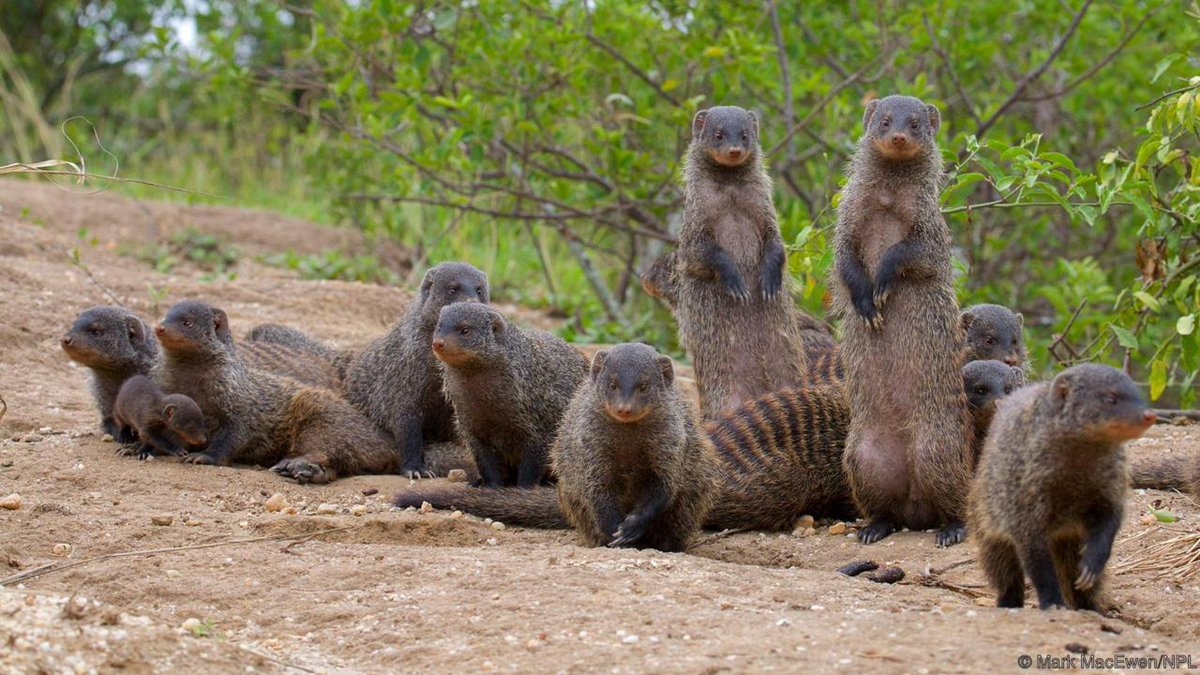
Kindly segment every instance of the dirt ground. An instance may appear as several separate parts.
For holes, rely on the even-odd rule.
[[[57,341],[79,310],[116,299],[153,319],[179,298],[203,297],[227,309],[237,335],[263,320],[296,324],[338,345],[360,343],[386,329],[408,297],[402,290],[352,283],[307,281],[255,262],[254,256],[293,248],[313,254],[333,247],[370,248],[357,234],[246,210],[140,203],[107,194],[79,195],[42,184],[0,180],[0,393],[8,408],[0,424],[0,496],[19,494],[20,507],[0,513],[0,672],[162,672],[183,668],[207,672],[590,671],[637,672],[796,671],[970,672],[1016,670],[1021,655],[1155,657],[1183,652],[1200,668],[1200,571],[1175,568],[1154,546],[1200,538],[1200,507],[1192,496],[1156,492],[1133,493],[1113,557],[1110,614],[995,610],[969,544],[937,550],[929,533],[901,533],[868,548],[820,523],[816,534],[708,533],[689,555],[581,548],[570,532],[526,531],[441,512],[392,511],[388,498],[407,483],[396,476],[354,477],[326,486],[298,486],[263,470],[184,465],[172,460],[139,461],[114,455],[115,445],[101,441],[87,388],[88,373],[67,360]],[[157,239],[186,226],[223,234],[244,252],[234,281],[202,281],[203,270],[182,266],[165,275],[118,252],[122,245]],[[1200,427],[1159,426],[1133,448],[1134,454],[1200,450]],[[900,566],[907,575],[892,586],[840,575],[837,568],[863,558]],[[1156,500],[1182,518],[1174,524],[1145,524],[1142,517]],[[277,492],[299,513],[267,513],[264,504]],[[546,320],[507,306],[529,324]],[[69,260],[79,246],[83,268]],[[97,243],[80,241],[80,227]]]

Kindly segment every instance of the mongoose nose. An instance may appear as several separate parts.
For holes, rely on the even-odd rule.
[[[627,405],[623,405],[617,407],[616,411],[618,416],[623,418],[631,416],[632,412],[632,408]]]
[[[69,336],[65,336],[61,338],[61,344],[64,346],[70,346],[74,340]]]
[[[737,159],[743,154],[743,150],[739,147],[733,147],[728,150],[728,155],[733,159]]]
[[[432,342],[432,346],[435,351],[441,351],[445,346],[445,340],[442,338],[435,338]]]
[[[155,331],[156,335],[162,336],[165,332],[165,325],[160,324],[155,327]]]
[[[1157,420],[1157,414],[1152,410],[1146,410],[1143,414],[1143,422],[1148,426],[1153,425]]]
[[[891,141],[893,145],[898,146],[903,146],[907,142],[907,138],[905,134],[901,133],[896,133],[891,137]]]
[[[1006,357],[1002,360],[1006,365],[1013,366],[1020,366],[1021,362],[1020,358],[1011,355]]]

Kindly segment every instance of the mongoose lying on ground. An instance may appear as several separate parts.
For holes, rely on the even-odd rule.
[[[459,436],[472,451],[484,485],[491,487],[507,486],[532,487],[546,479],[548,452],[568,403],[587,372],[587,362],[583,355],[560,338],[543,331],[518,328],[489,306],[478,303],[457,303],[443,307],[432,341],[432,351],[443,366],[444,393],[453,405]]]
[[[114,420],[124,436],[135,434],[138,440],[134,453],[142,460],[154,454],[178,456],[187,456],[189,447],[199,449],[207,442],[205,422],[201,410],[191,398],[180,394],[164,395],[147,376],[138,374],[131,377],[124,382],[115,400],[113,412]]]
[[[965,343],[953,286],[949,231],[939,209],[938,195],[942,177],[941,159],[934,137],[941,121],[937,109],[911,97],[893,96],[870,102],[864,116],[864,128],[839,205],[834,239],[836,254],[835,294],[838,310],[845,316],[841,349],[852,416],[844,461],[858,508],[871,522],[857,534],[862,543],[876,542],[902,526],[919,529],[941,526],[935,541],[946,546],[962,539],[966,497],[971,475],[972,426],[960,372]]]
[[[138,316],[123,308],[112,306],[98,306],[83,311],[60,342],[63,350],[72,360],[92,370],[92,392],[101,417],[101,429],[122,444],[132,443],[136,439],[131,430],[120,430],[113,417],[113,406],[121,385],[130,377],[137,374],[149,375],[158,360],[159,348],[148,327]]]
[[[978,543],[980,564],[998,595],[998,607],[1022,607],[1024,600],[1024,575],[1028,575],[1037,593],[1040,609],[1066,605],[1078,609],[1096,609],[1104,569],[1122,519],[1127,486],[1124,443],[1142,435],[1155,421],[1155,414],[1146,408],[1132,380],[1122,372],[1108,366],[1085,364],[1066,369],[1051,382],[1025,386],[1001,404],[992,424],[970,495],[970,535]]]

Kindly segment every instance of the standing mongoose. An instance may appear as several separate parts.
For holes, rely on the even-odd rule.
[[[452,404],[460,437],[471,450],[485,487],[509,486],[532,487],[546,479],[549,448],[566,407],[588,368],[585,356],[561,339],[543,331],[518,328],[489,306],[479,303],[455,303],[442,308],[432,341],[432,352],[441,363],[446,396]]]
[[[836,262],[834,287],[837,310],[844,316],[842,354],[852,416],[844,461],[856,502],[870,523],[857,533],[862,543],[876,542],[903,526],[918,529],[941,527],[935,538],[943,547],[961,540],[971,472],[972,426],[960,372],[965,343],[953,286],[949,230],[940,212],[938,194],[943,171],[934,136],[941,122],[937,108],[912,97],[891,96],[870,102],[864,116],[864,131],[850,166],[848,182],[842,193],[834,238]]]
[[[196,401],[208,422],[208,445],[204,452],[187,455],[185,462],[221,465],[237,462],[272,466],[274,471],[302,482],[327,482],[339,476],[360,473],[391,473],[397,471],[399,461],[387,442],[366,419],[338,395],[322,388],[306,387],[293,380],[246,367],[237,354],[225,311],[200,301],[190,300],[174,304],[156,330],[165,358],[156,375],[163,390],[181,393]]]
[[[464,262],[443,262],[427,271],[422,281],[419,293],[387,334],[373,341],[346,364],[343,385],[343,394],[386,435],[401,461],[401,473],[409,478],[418,478],[427,472],[423,450],[424,444],[454,440],[453,409],[444,394],[441,371],[430,347],[432,335],[443,307],[460,302],[487,303],[490,297],[487,277],[483,272]]]
[[[706,529],[791,530],[801,516],[853,518],[857,513],[842,463],[845,442],[849,427],[849,406],[843,386],[828,383],[771,393],[750,402],[704,427],[714,446],[718,464],[714,503],[703,524]],[[570,528],[552,489],[488,489],[441,485],[407,490],[396,497],[396,506],[419,506],[425,501],[438,508],[455,508],[481,517],[498,519],[507,524],[548,529]],[[970,363],[962,369],[964,387],[974,390],[971,400],[976,425],[986,428],[996,401],[1012,392],[1011,380],[1020,370],[994,361],[1004,372]]]
[[[113,412],[114,420],[124,435],[135,434],[139,441],[136,453],[140,459],[145,459],[154,454],[180,456],[188,455],[188,447],[199,448],[207,442],[205,420],[199,407],[192,399],[181,394],[164,395],[148,376],[137,374],[124,381],[115,400]]]
[[[1002,403],[992,425],[970,495],[970,532],[978,544],[981,567],[998,594],[997,607],[1022,607],[1024,602],[1024,575],[1030,578],[1042,609],[1061,606],[1095,610],[1103,574],[1115,536],[1121,524],[1128,483],[1124,443],[1142,435],[1155,421],[1131,379],[1118,369],[1096,364],[1081,364],[1061,372],[1052,382],[1025,386]]]
[[[68,357],[92,370],[92,392],[101,417],[101,429],[122,444],[132,443],[136,438],[130,430],[122,430],[113,418],[113,406],[122,384],[130,377],[137,374],[149,375],[153,369],[159,357],[158,345],[144,321],[136,315],[122,307],[97,305],[79,314],[70,330],[61,338],[60,345]]]
[[[997,360],[978,360],[969,362],[962,368],[963,384],[973,421],[974,435],[972,455],[973,459],[972,466],[976,465],[996,410],[1000,401],[1025,384],[1024,370],[1019,365],[1010,365]]]
[[[965,332],[966,353],[963,362],[993,360],[998,360],[1010,366],[1019,366],[1027,370],[1026,350],[1022,332],[1023,328],[1023,315],[1001,305],[991,304],[977,304],[963,310],[959,317]]]
[[[773,203],[771,181],[765,169],[760,148],[758,117],[754,112],[731,106],[698,111],[692,123],[692,140],[686,152],[684,173],[685,199],[683,220],[673,264],[677,268],[668,276],[674,283],[673,293],[680,338],[693,363],[704,417],[711,420],[758,396],[801,383],[808,366],[801,332],[820,328],[818,322],[799,313],[785,285],[786,257]]]
[[[1170,455],[1135,459],[1131,464],[1130,473],[1132,487],[1154,489],[1187,491],[1200,496],[1200,453],[1189,454],[1179,451]]]

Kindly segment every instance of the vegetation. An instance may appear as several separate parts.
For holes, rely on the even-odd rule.
[[[1127,366],[1158,395],[1175,384],[1188,404],[1200,360],[1197,332],[1200,84],[1200,7],[1183,0],[837,3],[600,0],[593,3],[340,0],[151,3],[137,0],[83,2],[4,3],[0,17],[0,76],[5,91],[0,152],[25,161],[71,155],[56,132],[63,120],[83,114],[127,173],[331,223],[345,223],[410,245],[417,261],[461,257],[488,270],[498,298],[556,309],[574,320],[565,328],[575,340],[643,339],[674,349],[670,316],[639,291],[635,273],[671,245],[681,209],[679,162],[694,110],[720,102],[758,108],[799,304],[824,314],[833,210],[866,100],[895,91],[916,95],[941,107],[948,179],[943,208],[957,240],[962,302],[1000,302],[1023,310],[1038,368],[1092,358]],[[400,271],[330,253],[323,261],[284,254],[272,260],[308,275],[391,281]],[[84,156],[109,162],[84,124],[66,126]],[[64,63],[39,61],[38,49],[73,44]],[[195,23],[198,38],[187,45],[173,26]]]

